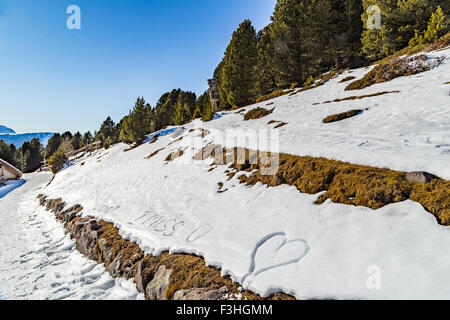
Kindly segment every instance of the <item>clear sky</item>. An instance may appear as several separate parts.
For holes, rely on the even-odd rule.
[[[277,0],[43,0],[0,0],[0,125],[6,125],[19,133],[45,131],[55,132],[96,130],[108,115],[118,122],[132,107],[137,97],[142,95],[153,107],[161,94],[174,88],[193,91],[199,95],[207,89],[206,80],[211,77],[215,68],[220,61],[233,32],[242,20],[251,19],[257,31],[268,24]],[[69,5],[78,5],[81,10],[81,30],[69,30],[66,26],[67,15],[66,10]]]

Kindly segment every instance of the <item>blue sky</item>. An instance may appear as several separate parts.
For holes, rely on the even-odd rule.
[[[276,0],[85,0],[81,1],[49,0],[0,0],[0,125],[11,127],[19,133],[43,131],[60,132],[67,130],[76,131],[95,130],[109,114],[115,121],[120,120],[134,104],[137,97],[142,95],[153,107],[161,94],[174,88],[180,88],[201,94],[207,89],[206,80],[210,77],[223,55],[232,33],[240,22],[246,18],[251,19],[257,31],[269,23]],[[81,30],[70,30],[66,28],[67,7],[74,4],[81,8]]]

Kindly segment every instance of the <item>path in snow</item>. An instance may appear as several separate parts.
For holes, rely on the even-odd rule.
[[[48,174],[33,174],[25,176],[27,183],[12,192],[0,200],[0,299],[97,299],[131,299],[144,298],[137,293],[134,282],[121,279],[114,279],[108,274],[103,266],[89,260],[76,251],[74,242],[64,232],[63,226],[55,220],[54,216],[39,206],[36,197],[40,190],[52,177]]]

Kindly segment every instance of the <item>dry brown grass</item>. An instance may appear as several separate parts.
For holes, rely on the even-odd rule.
[[[264,95],[261,96],[255,99],[255,102],[258,103],[273,99],[284,95],[289,94],[293,92],[293,90],[288,90],[278,89],[280,90],[276,90],[268,94]]]
[[[217,164],[222,164],[226,163],[225,155],[234,151],[234,158],[230,166],[236,170],[229,174],[230,179],[239,171],[253,172],[249,176],[245,175],[240,176],[240,182],[250,186],[260,182],[271,187],[278,186],[284,184],[295,186],[300,192],[310,194],[325,192],[315,203],[320,204],[329,199],[334,202],[343,204],[368,207],[372,209],[378,209],[389,204],[404,201],[409,199],[422,204],[425,209],[436,216],[439,223],[450,226],[450,181],[437,178],[427,184],[410,182],[405,179],[406,173],[391,170],[359,165],[322,158],[303,157],[286,154],[279,154],[279,166],[276,174],[269,176],[260,174],[264,166],[259,160],[257,164],[252,164],[249,158],[252,153],[245,149],[245,161],[237,160],[237,149],[232,150],[224,150],[219,154],[209,152]],[[207,158],[208,152],[203,152],[203,157]]]
[[[344,78],[339,82],[342,83],[347,82],[356,78],[355,76],[349,76]]]
[[[329,103],[346,101],[353,100],[358,100],[373,97],[379,96],[387,94],[395,93],[399,93],[401,91],[381,91],[383,92],[378,92],[376,93],[358,96],[352,96],[344,98],[332,100],[333,101],[327,101],[323,102],[323,104],[327,104]]]
[[[164,150],[166,148],[161,148],[155,151],[146,158],[149,159],[150,159],[157,155],[160,151]]]
[[[273,113],[274,109],[272,109],[270,110],[258,107],[249,111],[244,115],[244,119],[245,121],[259,119],[267,116]]]
[[[323,123],[331,123],[336,122],[350,118],[358,115],[362,113],[364,111],[360,109],[356,109],[358,110],[352,110],[345,112],[337,114],[331,115],[323,119]]]
[[[183,156],[185,149],[179,148],[179,149],[173,152],[166,157],[165,161],[169,162],[174,160],[182,156]]]
[[[362,78],[351,83],[344,90],[356,90],[363,89],[372,85],[389,81],[399,77],[415,75],[430,70],[430,68],[426,63],[428,57],[424,54],[414,56],[412,57],[395,57],[379,63],[379,64]]]

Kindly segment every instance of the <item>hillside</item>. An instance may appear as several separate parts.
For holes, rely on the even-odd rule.
[[[418,55],[404,62],[410,72],[405,76],[367,86],[359,90],[347,90],[350,83],[365,78],[376,66],[338,73],[308,88],[300,88],[283,96],[235,110],[222,112],[209,122],[195,121],[181,127],[171,127],[149,136],[145,144],[133,149],[124,144],[117,144],[108,149],[73,159],[41,193],[53,199],[61,198],[69,206],[82,205],[81,215],[115,223],[122,237],[136,242],[145,253],[157,256],[164,252],[193,254],[203,257],[208,265],[215,266],[242,286],[264,296],[279,292],[294,295],[297,299],[326,298],[347,299],[450,299],[450,280],[447,275],[450,264],[447,245],[450,241],[449,223],[450,133],[449,92],[450,48]],[[229,153],[235,147],[271,152],[281,160],[270,176],[263,176],[261,163],[239,162],[239,155],[224,162],[218,151]],[[407,172],[427,171],[432,182],[424,183],[407,181]],[[382,286],[375,288],[369,284],[373,270],[379,271]],[[343,194],[351,188],[355,188],[354,194]]]

